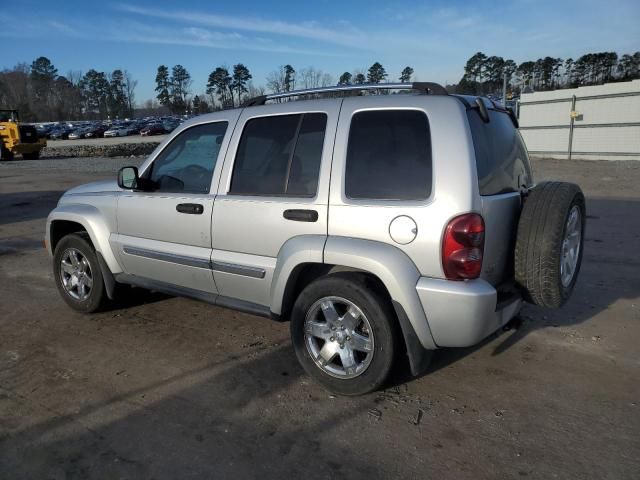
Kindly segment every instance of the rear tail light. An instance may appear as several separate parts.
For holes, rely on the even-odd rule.
[[[442,247],[442,260],[445,277],[449,280],[461,280],[478,278],[482,268],[485,226],[483,219],[479,214],[470,213],[456,217],[450,221],[445,230]]]

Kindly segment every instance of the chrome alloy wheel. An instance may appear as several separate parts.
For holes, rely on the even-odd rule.
[[[90,294],[93,284],[93,278],[90,264],[86,257],[78,250],[74,248],[68,248],[62,255],[60,267],[60,274],[62,285],[66,293],[74,299],[80,301],[86,300]]]
[[[582,229],[582,223],[581,212],[578,206],[574,205],[570,211],[566,221],[564,238],[562,243],[560,264],[561,276],[561,282],[564,287],[568,287],[573,279],[577,268],[581,245]]]
[[[315,302],[310,308],[306,315],[304,327],[306,347],[312,359],[321,370],[331,376],[342,379],[348,379],[356,377],[363,373],[371,363],[374,351],[374,339],[371,325],[361,309],[349,300],[339,297],[332,296],[322,298]]]

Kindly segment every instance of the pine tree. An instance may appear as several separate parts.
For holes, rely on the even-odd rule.
[[[376,62],[368,69],[367,80],[368,83],[379,83],[384,80],[387,76],[386,70],[384,68],[379,62]]]

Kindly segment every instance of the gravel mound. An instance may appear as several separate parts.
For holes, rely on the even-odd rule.
[[[158,145],[159,141],[150,141],[142,143],[122,143],[116,144],[94,145],[52,146],[48,146],[41,151],[41,156],[45,158],[92,157],[116,157],[145,156],[150,154]]]

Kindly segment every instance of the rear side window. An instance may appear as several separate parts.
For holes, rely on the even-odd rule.
[[[422,200],[430,197],[432,186],[432,165],[430,131],[426,115],[422,112],[414,110],[381,110],[358,112],[352,117],[348,143],[345,178],[345,193],[348,198],[357,199],[409,200]]]
[[[293,196],[312,197],[316,193],[327,119],[326,113],[306,113],[293,115],[272,116],[252,119],[246,123],[238,148],[229,194],[272,196]]]
[[[505,113],[489,109],[490,122],[484,123],[476,111],[472,110],[467,111],[475,152],[480,195],[492,195],[518,191],[522,185],[528,187],[532,185],[532,178],[527,151],[523,141],[518,131],[513,125],[509,116]]]

